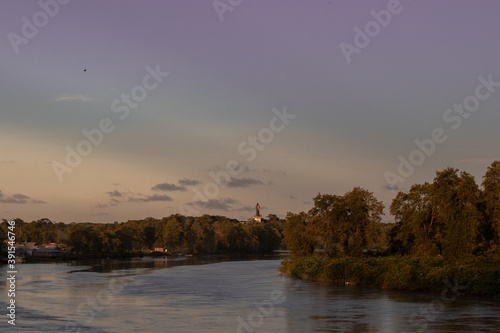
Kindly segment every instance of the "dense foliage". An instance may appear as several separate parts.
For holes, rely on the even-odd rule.
[[[482,189],[476,184],[473,176],[453,168],[448,168],[437,173],[432,183],[415,184],[406,192],[398,192],[390,207],[390,211],[397,221],[395,224],[379,224],[384,206],[367,190],[357,187],[343,196],[324,194],[318,194],[314,199],[314,206],[308,212],[288,213],[284,230],[286,247],[296,256],[312,255],[317,252],[326,257],[347,256],[358,257],[376,253],[380,255],[441,256],[452,261],[469,255],[485,255],[498,253],[500,249],[500,161],[494,161],[483,178]]]
[[[382,203],[375,198],[372,193],[356,186],[354,189],[343,196],[319,194],[314,198],[314,206],[308,213],[302,212],[296,214],[288,213],[284,229],[285,241],[288,249],[297,255],[309,255],[320,249],[325,256],[347,255],[354,256],[359,256],[363,254],[364,250],[377,242],[380,235],[380,228],[379,224],[384,207]]]
[[[370,257],[361,258],[353,257],[328,258],[311,256],[284,260],[280,269],[283,273],[305,279],[336,282],[348,284],[359,284],[401,290],[413,290],[439,292],[443,294],[450,293],[446,297],[462,294],[485,296],[500,296],[500,256],[478,257],[470,257],[451,262],[439,257],[418,257],[404,256]]]
[[[284,242],[293,255],[292,259],[284,261],[281,269],[284,273],[306,279],[368,284],[397,289],[442,291],[451,282],[463,284],[469,294],[500,296],[500,161],[494,161],[483,178],[482,190],[470,174],[450,167],[438,172],[432,183],[415,184],[407,192],[398,192],[390,207],[390,211],[397,221],[393,224],[379,223],[383,208],[382,203],[376,200],[372,193],[357,187],[343,196],[319,194],[314,198],[314,207],[308,212],[288,213],[284,231]]]
[[[106,224],[84,223],[54,223],[47,219],[27,223],[16,218],[16,243],[31,242],[42,244],[53,242],[67,244],[77,254],[83,256],[102,256],[136,254],[142,252],[148,253],[155,248],[163,248],[169,252],[182,251],[189,253],[240,253],[269,252],[279,248],[282,236],[281,232],[283,220],[273,219],[267,223],[249,222],[243,224],[238,221],[224,217],[204,215],[199,217],[188,217],[180,215],[173,215],[161,219],[149,218],[142,220],[132,220],[122,223]],[[0,234],[7,234],[7,221],[0,224]]]
[[[393,253],[429,256],[441,255],[448,259],[456,259],[472,254],[477,255],[481,254],[498,253],[500,234],[500,161],[495,161],[489,168],[483,179],[483,189],[481,190],[471,175],[465,172],[459,173],[457,169],[449,168],[437,173],[432,183],[428,183],[413,185],[408,192],[399,192],[393,201],[390,210],[398,222],[393,228],[389,242]]]

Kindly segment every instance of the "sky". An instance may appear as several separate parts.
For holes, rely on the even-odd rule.
[[[500,1],[324,0],[219,0],[213,1],[133,0],[52,0],[30,1],[1,1],[0,7],[0,218],[30,221],[45,218],[58,222],[111,222],[179,214],[195,216],[208,214],[246,220],[255,214],[255,204],[259,202],[261,215],[308,211],[317,193],[342,195],[357,185],[370,191],[386,205],[384,221],[393,221],[387,210],[398,191],[408,190],[414,183],[431,182],[436,172],[450,166],[474,175],[478,184],[492,161],[500,159],[498,148],[500,115],[500,44],[498,40]]]

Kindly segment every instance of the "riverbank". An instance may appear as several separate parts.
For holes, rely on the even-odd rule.
[[[439,293],[448,288],[454,288],[463,294],[470,295],[500,297],[500,256],[492,257],[472,257],[453,262],[448,262],[441,258],[389,256],[391,257],[361,258],[348,257],[336,258],[327,258],[311,256],[283,260],[280,270],[283,274],[301,279],[348,284],[354,284],[379,287],[386,289],[435,292]]]

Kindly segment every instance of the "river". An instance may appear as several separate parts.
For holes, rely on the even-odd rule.
[[[1,265],[0,304],[3,310],[0,332],[190,332],[244,333],[249,332],[381,332],[385,333],[418,332],[500,332],[500,304],[498,300],[466,297],[445,289],[443,294],[432,294],[390,291],[354,286],[339,286],[326,283],[298,280],[280,276],[277,271],[282,257],[274,256],[239,259],[220,256],[173,258],[140,258],[128,260],[102,260],[90,262],[22,264],[17,265],[15,301],[16,309],[15,326],[8,324],[7,309],[8,302],[7,267]]]

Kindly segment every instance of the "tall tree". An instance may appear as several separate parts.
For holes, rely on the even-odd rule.
[[[393,244],[397,244],[401,241],[402,248],[405,253],[413,255],[435,255],[439,253],[440,244],[436,242],[436,235],[439,231],[439,223],[436,218],[436,208],[433,204],[432,195],[433,184],[426,183],[413,185],[408,192],[399,192],[396,196],[391,205],[390,210],[391,214],[395,216],[396,221],[401,223],[394,227],[394,231],[398,231],[398,235],[393,235]]]
[[[484,212],[485,218],[483,231],[485,236],[483,237],[489,242],[491,242],[491,246],[496,250],[500,250],[500,161],[494,161],[488,168],[486,173],[483,177],[482,187],[483,186],[482,196],[484,203]]]
[[[453,168],[447,168],[442,171],[437,173],[433,183],[433,204],[436,206],[438,222],[443,226],[443,231],[435,236],[442,244],[442,252],[445,257],[450,258],[457,258],[467,254],[471,254],[477,247],[477,242],[479,226],[482,218],[478,209],[479,199],[479,188],[475,182],[474,177],[464,171],[458,174],[458,170]]]
[[[339,244],[343,244],[346,238],[347,222],[347,213],[345,209],[344,198],[341,196],[326,194],[319,194],[314,199],[314,206],[308,211],[308,218],[310,221],[310,231],[317,241],[319,246],[323,249],[326,256],[333,256],[339,253]]]
[[[165,248],[172,252],[172,251],[176,251],[180,250],[183,242],[184,234],[184,217],[178,214],[176,215],[171,215],[167,220],[165,224],[164,231],[163,239]]]
[[[344,232],[348,237],[344,242],[344,252],[349,255],[353,256],[357,256],[361,255],[371,239],[376,237],[374,223],[381,221],[381,216],[383,213],[384,206],[382,202],[376,199],[372,192],[370,192],[360,187],[356,187],[352,190],[344,195],[344,203],[347,219]]]
[[[302,212],[295,214],[288,212],[286,218],[286,223],[283,231],[284,237],[284,241],[287,247],[294,255],[308,255],[313,254],[316,246],[316,238],[308,223],[308,215],[304,212]]]

